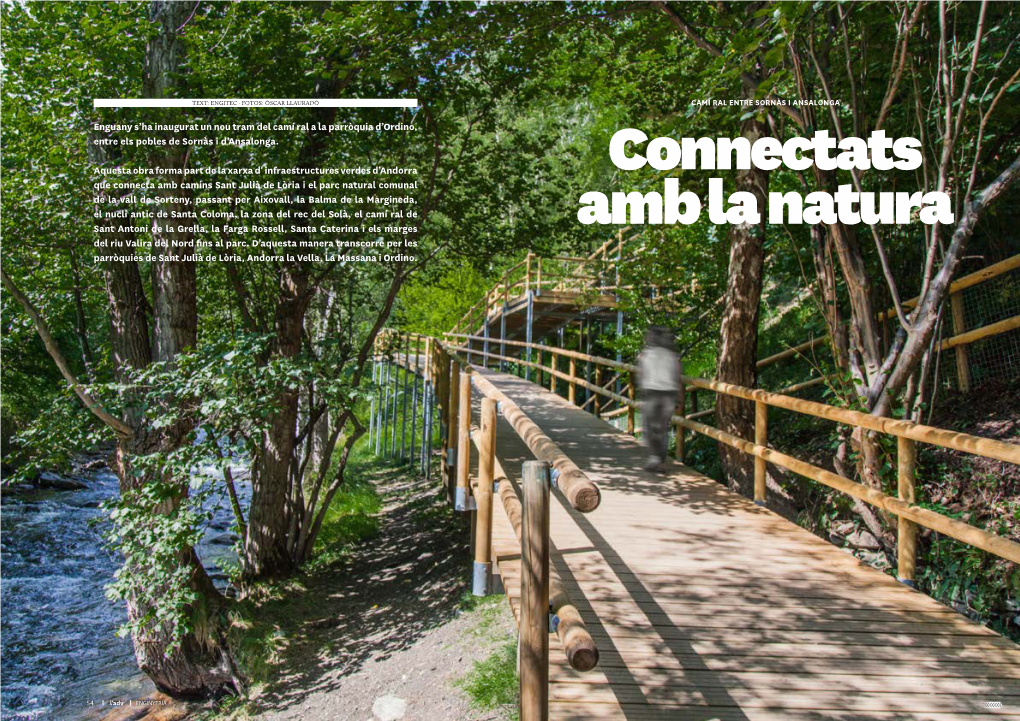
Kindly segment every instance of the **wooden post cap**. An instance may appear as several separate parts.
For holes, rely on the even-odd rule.
[[[588,513],[595,510],[601,503],[601,494],[598,486],[587,477],[581,470],[574,468],[560,473],[556,481],[556,485],[575,509],[583,513]]]

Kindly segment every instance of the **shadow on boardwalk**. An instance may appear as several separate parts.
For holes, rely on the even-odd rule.
[[[691,721],[892,718],[938,720],[994,716],[984,702],[995,699],[1016,716],[1020,689],[1017,646],[862,563],[850,555],[689,468],[670,462],[662,475],[641,471],[644,453],[639,442],[537,386],[515,377],[478,369],[514,402],[602,488],[602,506],[588,514],[577,513],[557,491],[550,518],[555,564],[602,654],[598,670],[578,675],[557,656],[551,657],[550,716],[557,719],[685,719]],[[500,423],[498,454],[504,470],[518,485],[521,464],[532,455],[504,421]],[[501,570],[514,594],[519,592],[519,552],[511,542],[498,549]]]

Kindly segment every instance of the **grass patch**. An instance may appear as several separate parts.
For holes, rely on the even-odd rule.
[[[494,629],[506,610],[506,597],[502,594],[498,594],[481,597],[475,596],[469,590],[465,590],[460,600],[460,605],[464,613],[473,613],[475,622],[471,630],[472,634],[479,637],[490,637],[495,633]]]
[[[517,643],[515,639],[509,639],[485,659],[474,663],[473,668],[456,684],[465,691],[474,707],[485,710],[500,710],[510,719],[518,720],[519,680],[516,668],[517,650]]]
[[[344,485],[335,495],[325,516],[317,538],[311,560],[308,565],[310,571],[334,565],[344,560],[358,543],[376,535],[379,529],[379,515],[382,505],[379,495],[367,476],[369,469],[363,459],[354,457],[345,472],[346,477]]]

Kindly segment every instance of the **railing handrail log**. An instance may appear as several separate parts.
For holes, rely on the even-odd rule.
[[[576,351],[522,341],[507,340],[501,341],[505,345],[551,351],[555,355],[559,355],[569,358],[573,357],[577,360],[596,362],[623,371],[634,371],[637,366]],[[452,338],[462,338],[468,340],[480,340],[484,337],[468,334],[447,332],[443,335]]]
[[[950,284],[947,295],[951,295],[999,276],[1020,267],[1020,253],[1010,257],[960,278]],[[902,302],[904,308],[916,308],[919,298],[915,297]],[[885,311],[880,315],[890,319],[896,317],[896,312],[894,308]]]
[[[559,574],[554,565],[550,562],[550,607],[553,613],[559,617],[556,633],[562,644],[570,666],[581,672],[591,671],[597,664],[599,659],[598,649],[587,628],[580,613],[572,602]],[[504,510],[519,541],[521,539],[523,510],[520,498],[497,459],[495,464],[495,477],[498,484],[498,491]]]
[[[939,350],[946,350],[963,345],[968,345],[983,338],[1008,332],[1020,327],[1020,314],[953,336],[941,342]]]
[[[1020,465],[1020,445],[1012,444],[959,432],[945,430],[908,421],[876,416],[858,411],[832,407],[818,402],[795,398],[758,389],[752,389],[727,383],[682,375],[682,381],[693,386],[752,401],[762,401],[768,405],[825,419],[892,435]]]
[[[547,462],[558,472],[557,486],[575,509],[584,513],[594,511],[601,503],[601,494],[597,486],[514,402],[480,374],[471,372],[471,376],[474,383],[483,396],[497,399],[500,411],[537,459]],[[448,354],[457,360],[466,368],[470,368],[456,348],[446,348]],[[476,351],[472,352],[478,355],[495,355]]]
[[[681,381],[694,388],[701,388],[750,401],[761,401],[771,406],[891,435],[1020,465],[1020,445],[938,428],[903,420],[877,416],[849,409],[837,408],[813,401],[795,398],[760,389],[752,389],[723,382],[682,375]],[[636,371],[636,366],[608,359],[567,350],[512,341],[505,341],[509,345],[540,347],[558,353],[628,371]],[[581,380],[574,381],[597,392],[594,387]],[[606,396],[619,400],[620,396],[605,391]],[[449,334],[454,337],[474,337],[460,334]],[[517,363],[527,364],[524,360],[510,359]]]
[[[798,355],[807,350],[811,350],[816,346],[829,340],[827,336],[818,336],[796,346],[790,347],[785,350],[757,361],[756,368],[762,368],[790,357]]]
[[[605,397],[630,406],[636,406],[637,402],[626,397],[586,381],[582,377],[572,376],[569,373],[543,366],[543,371],[569,383],[573,383],[596,393],[600,393]],[[487,356],[499,360],[504,360],[533,368],[539,368],[536,363],[498,354],[491,352],[487,353],[483,351],[473,350],[472,355]],[[467,352],[466,345],[450,349],[460,352]]]
[[[874,489],[775,450],[762,446],[709,426],[678,416],[673,416],[672,421],[690,430],[707,436],[756,457],[811,479],[930,529],[944,534],[1011,561],[1020,563],[1020,544],[958,520],[947,517],[931,510],[912,505]]]

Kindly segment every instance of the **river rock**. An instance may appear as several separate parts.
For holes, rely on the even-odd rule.
[[[867,530],[856,530],[845,537],[845,542],[849,545],[856,548],[866,550],[877,550],[881,548],[879,541]]]
[[[372,709],[373,717],[378,721],[397,721],[404,718],[407,710],[407,701],[396,696],[388,695],[377,698],[373,704]]]
[[[77,479],[64,476],[51,472],[45,471],[40,473],[37,479],[37,487],[61,490],[78,490],[87,488],[86,484]]]

